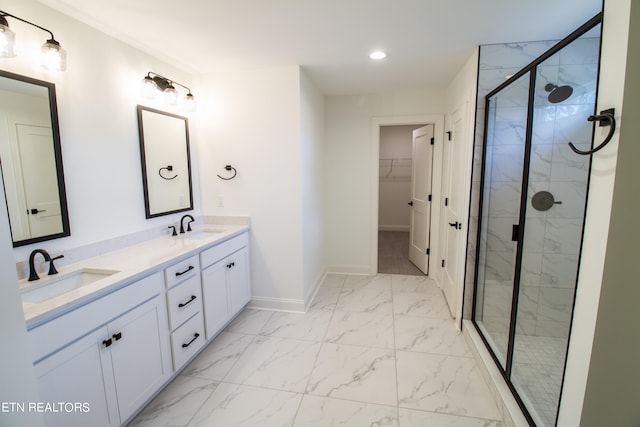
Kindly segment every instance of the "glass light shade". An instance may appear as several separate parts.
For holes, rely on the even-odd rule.
[[[145,76],[142,81],[141,90],[141,96],[145,99],[151,100],[155,98],[158,88],[156,84],[153,79],[149,76]]]
[[[163,92],[166,105],[173,106],[177,105],[178,95],[177,90],[170,84]]]
[[[53,71],[66,71],[66,51],[62,49],[59,43],[53,39],[49,39],[41,48],[42,60],[42,65],[45,69]]]
[[[8,58],[17,56],[15,41],[15,33],[9,29],[9,27],[0,23],[0,57]]]
[[[183,109],[187,112],[195,112],[197,108],[196,102],[194,96],[190,93],[188,93],[185,97],[183,101]]]

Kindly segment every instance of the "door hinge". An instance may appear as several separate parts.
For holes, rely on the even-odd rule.
[[[430,142],[431,145],[434,145],[435,143],[435,138],[433,137],[431,137]]]
[[[430,248],[426,248],[426,255],[430,255]]]
[[[432,200],[432,196],[430,193],[428,196],[428,201],[431,202]]]
[[[445,265],[445,260],[443,259],[441,263],[441,267],[443,267],[444,269]]]
[[[444,205],[447,206],[448,206],[448,198],[445,198],[445,202]]]

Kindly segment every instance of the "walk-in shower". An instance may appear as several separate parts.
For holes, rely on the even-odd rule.
[[[593,137],[593,124],[587,119],[595,113],[600,45],[600,14],[486,95],[485,124],[475,274],[473,321],[531,423],[540,426],[555,426],[564,372],[576,287],[590,169],[590,156],[577,154],[568,146],[569,141],[580,150],[590,150]]]

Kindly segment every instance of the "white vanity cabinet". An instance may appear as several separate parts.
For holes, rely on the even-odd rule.
[[[156,273],[32,329],[28,333],[32,348],[41,402],[59,405],[56,411],[45,411],[46,426],[117,426],[122,424],[142,406],[171,376],[169,357],[170,353],[166,330],[167,320],[166,306],[162,293],[164,287],[161,273]]]
[[[218,245],[212,247],[201,252],[200,259],[202,269],[202,285],[205,327],[207,340],[212,339],[228,321],[240,311],[248,302],[250,298],[250,289],[248,233],[243,233]]]
[[[196,354],[205,344],[205,337],[204,320],[202,306],[202,293],[200,275],[199,256],[196,254],[165,269],[165,278],[167,289],[167,303],[169,315],[169,324],[174,371],[178,370]]]

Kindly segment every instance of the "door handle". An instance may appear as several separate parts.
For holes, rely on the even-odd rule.
[[[415,204],[413,203],[415,202],[412,201],[408,202],[409,207],[410,206],[413,206]]]
[[[461,228],[461,223],[460,225],[457,221],[454,223],[449,223],[450,226],[455,228],[456,229]]]
[[[40,213],[41,212],[46,212],[46,210],[40,210],[36,208],[32,208],[34,209],[30,209],[31,214],[35,215],[36,214]]]

